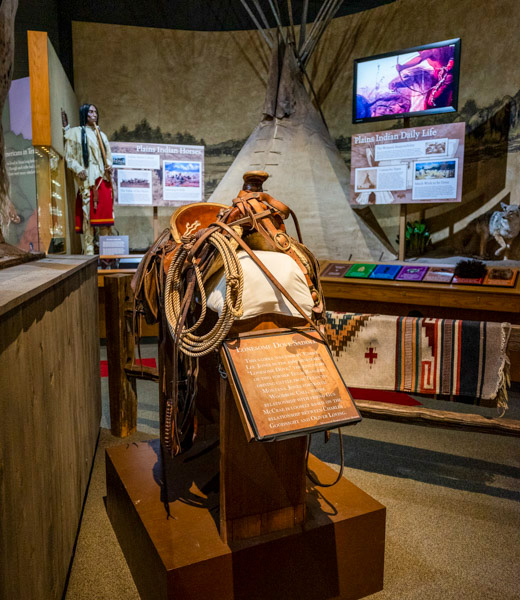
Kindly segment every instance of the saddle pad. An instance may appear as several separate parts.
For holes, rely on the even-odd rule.
[[[243,305],[244,312],[241,319],[247,319],[261,314],[272,313],[278,313],[291,316],[300,317],[300,313],[293,306],[270,281],[253,261],[245,251],[238,251],[238,255],[244,276]],[[312,313],[313,301],[303,273],[294,260],[289,256],[280,252],[260,251],[253,252],[310,318]],[[226,286],[225,276],[223,270],[210,278],[206,286],[207,306],[220,315],[224,302]]]

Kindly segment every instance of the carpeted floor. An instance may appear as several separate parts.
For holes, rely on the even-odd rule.
[[[345,476],[387,507],[387,522],[384,590],[370,597],[375,600],[520,600],[520,440],[515,438],[365,419],[360,423],[344,431]],[[139,433],[123,440],[112,437],[108,430],[108,399],[107,380],[103,379],[104,416],[93,472],[65,600],[132,600],[140,598],[105,512],[104,449],[112,445],[127,444],[157,436],[156,388],[153,383],[139,381]],[[338,460],[337,434],[325,446],[321,435],[316,435],[312,451],[320,458],[337,468]],[[511,394],[512,411],[516,412],[520,404],[520,394]],[[153,355],[153,350],[144,348],[143,356]]]

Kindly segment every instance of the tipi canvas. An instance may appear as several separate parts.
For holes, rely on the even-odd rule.
[[[284,39],[283,29],[279,28],[274,44],[263,118],[250,136],[210,198],[212,202],[229,203],[241,187],[243,174],[250,170],[266,170],[270,176],[264,185],[264,191],[286,203],[293,209],[299,220],[304,242],[319,259],[382,259],[395,258],[395,253],[383,235],[376,235],[348,204],[348,170],[319,112],[314,108],[303,82],[304,71],[303,60],[296,49],[296,39]],[[300,42],[300,51],[305,48],[305,42]]]

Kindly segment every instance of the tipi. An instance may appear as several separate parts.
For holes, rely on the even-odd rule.
[[[304,242],[319,259],[382,259],[395,258],[395,253],[381,230],[376,234],[373,230],[378,227],[372,214],[372,229],[353,211],[348,202],[348,170],[326,126],[322,114],[315,109],[302,81],[306,75],[305,66],[323,32],[341,4],[341,0],[325,0],[307,36],[305,23],[308,0],[304,4],[302,24],[298,44],[294,27],[289,27],[287,34],[281,24],[277,0],[269,2],[278,27],[273,31],[262,27],[246,0],[241,0],[273,51],[262,120],[250,136],[210,198],[211,202],[228,203],[242,186],[242,174],[249,170],[266,170],[270,176],[264,185],[264,191],[288,204],[298,216]],[[267,20],[258,2],[254,2],[261,21],[267,25]]]

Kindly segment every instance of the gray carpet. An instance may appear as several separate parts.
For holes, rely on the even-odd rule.
[[[387,507],[387,522],[384,590],[370,597],[375,600],[509,600],[520,599],[520,440],[515,438],[365,419],[361,423],[344,430],[345,476]],[[148,439],[157,435],[156,386],[148,382],[139,382],[139,433],[123,440],[112,437],[107,429],[102,428],[89,491],[66,596],[67,600],[132,600],[140,598],[106,514],[103,498],[105,494],[104,451],[108,446]],[[312,451],[320,458],[337,468],[338,460],[337,434],[325,446],[321,435],[316,435]],[[108,426],[107,384],[103,379],[104,408],[103,427]],[[510,394],[515,413],[520,403],[519,394]]]

